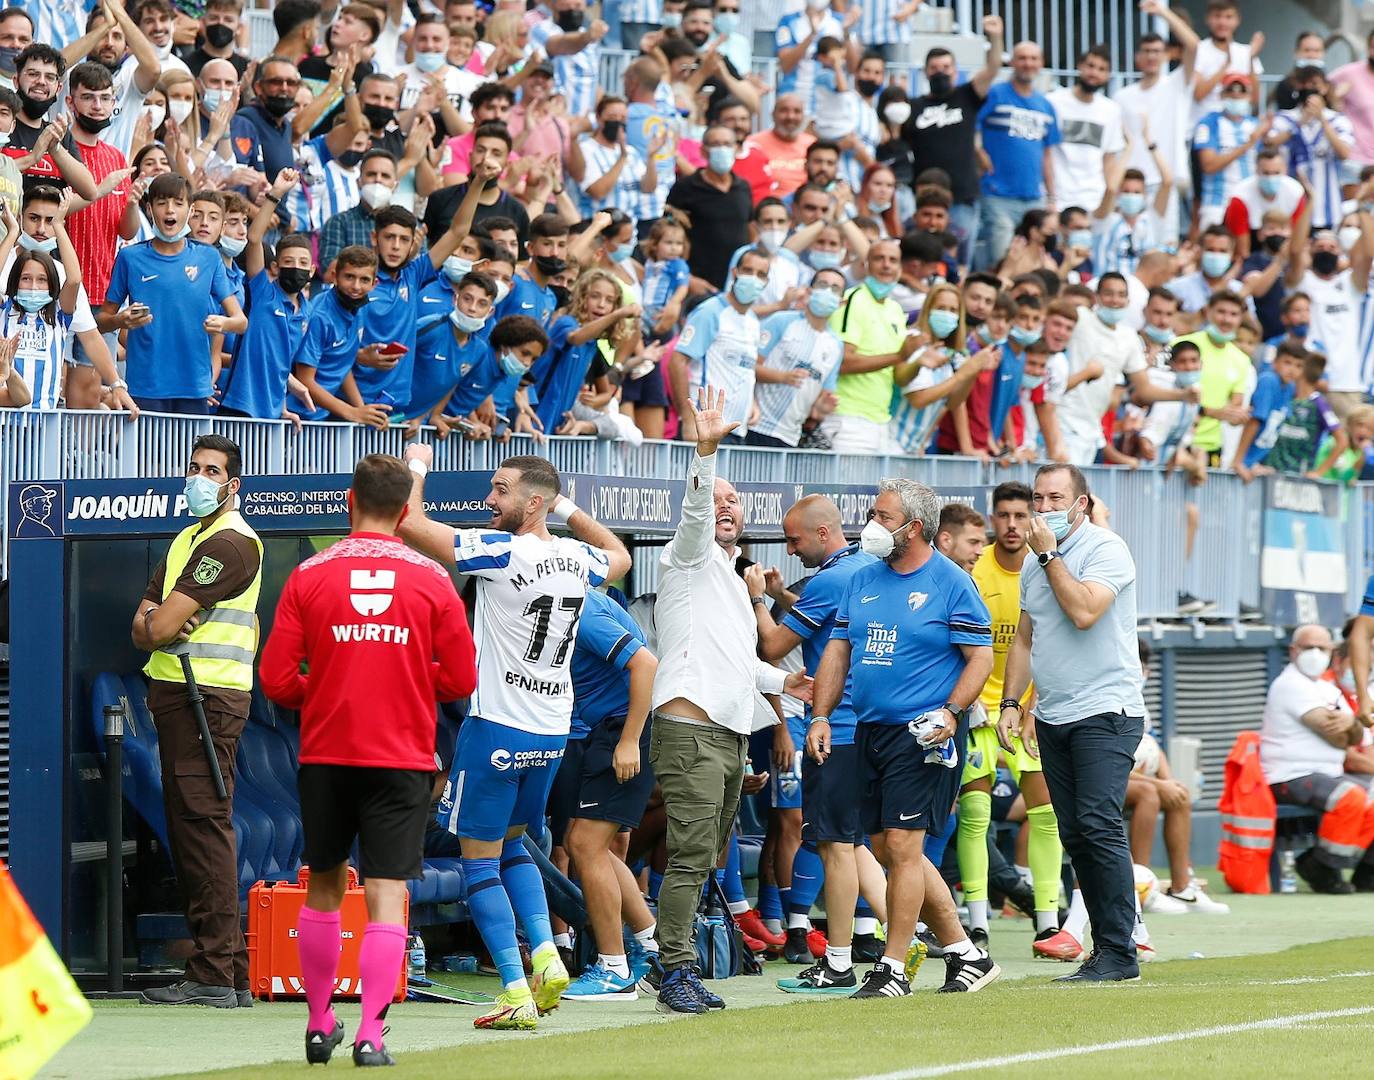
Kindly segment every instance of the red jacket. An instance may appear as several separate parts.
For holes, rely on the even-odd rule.
[[[437,564],[407,547],[397,537],[356,532],[300,565],[287,580],[260,663],[260,680],[267,696],[284,707],[301,709],[301,762],[430,771],[435,769],[436,703],[470,696],[476,685],[475,649],[462,603],[448,574]],[[299,674],[304,660],[310,674]]]

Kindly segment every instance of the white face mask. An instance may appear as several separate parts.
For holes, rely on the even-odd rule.
[[[887,121],[895,126],[904,125],[911,115],[911,105],[906,102],[892,102],[885,107],[884,114]]]
[[[152,129],[155,133],[160,128],[166,118],[167,112],[166,108],[162,106],[152,105],[144,105],[143,112],[149,116]]]
[[[764,229],[759,232],[760,243],[770,253],[776,253],[784,244],[788,236],[787,229]]]
[[[1340,228],[1337,234],[1339,243],[1342,250],[1347,253],[1351,252],[1362,235],[1362,229],[1357,226],[1346,226]]]
[[[913,522],[908,521],[894,531],[890,531],[875,519],[870,519],[860,533],[860,545],[863,551],[880,559],[887,559],[894,551],[896,534],[909,527]]]
[[[1326,650],[1319,648],[1307,648],[1298,653],[1294,660],[1294,664],[1301,673],[1310,679],[1317,679],[1329,668],[1330,658]]]
[[[177,124],[181,124],[190,116],[192,109],[192,102],[181,100],[171,100],[168,104],[168,111]]]
[[[371,183],[362,186],[359,191],[360,197],[367,206],[374,210],[384,208],[390,205],[392,196],[392,189],[385,184],[377,183]]]

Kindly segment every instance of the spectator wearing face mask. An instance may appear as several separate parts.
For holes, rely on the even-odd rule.
[[[754,212],[755,243],[741,247],[731,256],[730,269],[734,269],[744,252],[753,249],[761,250],[769,259],[768,284],[753,308],[755,315],[761,319],[787,308],[805,292],[802,282],[805,269],[797,253],[790,245],[787,210],[780,199],[768,198],[759,203]]]
[[[1292,68],[1273,89],[1270,98],[1270,108],[1280,111],[1298,108],[1302,105],[1301,95],[1298,88],[1299,72],[1305,69],[1325,70],[1325,50],[1322,35],[1314,31],[1304,30],[1299,33],[1296,40]]]
[[[1298,103],[1295,107],[1278,113],[1272,130],[1266,138],[1267,146],[1286,148],[1289,173],[1303,182],[1311,192],[1313,202],[1312,225],[1317,228],[1331,228],[1338,224],[1342,199],[1342,182],[1345,166],[1355,149],[1353,124],[1346,116],[1327,106],[1328,90],[1325,78],[1320,68],[1306,67],[1296,71]]]
[[[1271,130],[1272,120],[1269,116],[1257,121],[1253,115],[1251,80],[1247,75],[1227,74],[1224,81],[1220,108],[1203,116],[1194,129],[1193,144],[1202,174],[1198,216],[1199,227],[1204,228],[1221,223],[1231,198],[1240,183],[1255,172],[1255,150]]]
[[[529,41],[553,61],[555,70],[555,89],[565,99],[569,116],[588,116],[592,114],[597,98],[601,43],[610,28],[599,18],[588,21],[585,0],[551,0],[552,18],[541,19],[530,28]]]
[[[373,228],[372,219],[378,211],[390,205],[392,193],[396,185],[396,159],[387,151],[373,148],[363,153],[357,168],[357,188],[359,198],[355,205],[328,219],[324,219],[319,239],[319,254],[321,271],[325,273],[343,248],[357,245],[371,248]]]
[[[1330,80],[1333,92],[1338,96],[1341,111],[1351,122],[1355,145],[1354,160],[1365,163],[1374,162],[1374,30],[1366,38],[1367,56],[1353,61],[1333,71]]]

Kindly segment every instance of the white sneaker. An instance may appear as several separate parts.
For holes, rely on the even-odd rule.
[[[1181,899],[1165,893],[1159,892],[1149,897],[1143,907],[1144,912],[1151,914],[1182,915],[1194,909]]]
[[[1183,906],[1184,910],[1220,915],[1229,914],[1230,910],[1227,904],[1213,900],[1200,888],[1190,883],[1186,889],[1178,892],[1169,891],[1165,898]]]

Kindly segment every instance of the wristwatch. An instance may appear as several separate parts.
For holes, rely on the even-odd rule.
[[[750,597],[752,604],[762,606],[766,604],[766,600],[763,596]]]
[[[1048,566],[1054,559],[1063,557],[1059,551],[1055,549],[1037,555],[1037,559],[1042,568]]]
[[[105,387],[105,389],[112,390],[127,389],[128,383],[122,378],[117,378],[115,381]]]

